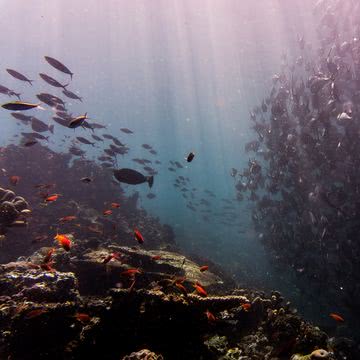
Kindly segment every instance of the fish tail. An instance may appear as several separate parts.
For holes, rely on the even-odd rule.
[[[152,188],[154,180],[154,176],[147,176],[146,179],[148,183],[150,188]]]
[[[69,84],[70,83],[66,84],[61,87],[65,88],[63,89],[66,90],[66,88]]]
[[[20,102],[21,100],[21,96],[20,98],[21,94],[19,93],[14,93],[14,94],[19,100]]]
[[[31,83],[35,81],[34,80],[28,80],[29,83],[32,87],[33,84]]]
[[[72,73],[70,73],[71,81],[72,79],[74,74]]]

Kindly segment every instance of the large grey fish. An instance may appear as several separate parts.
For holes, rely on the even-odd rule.
[[[114,177],[120,182],[133,185],[140,184],[147,182],[148,183],[150,188],[153,186],[154,177],[152,176],[145,176],[139,172],[136,171],[132,169],[124,168],[122,169],[115,169],[113,172]]]
[[[32,117],[31,126],[33,131],[38,132],[45,132],[49,130],[49,129],[48,125],[44,123],[44,122],[40,120],[35,117]]]
[[[47,140],[48,142],[48,137],[46,137],[38,133],[34,132],[29,133],[23,132],[20,134],[25,138],[30,139]]]
[[[65,127],[68,127],[69,121],[59,117],[54,116],[52,117],[55,122]]]
[[[31,122],[32,118],[32,116],[26,115],[21,113],[13,112],[10,114],[16,119],[21,121],[25,123]]]
[[[18,97],[18,98],[20,102],[20,95],[21,95],[20,93],[16,93],[12,90],[4,86],[0,85],[0,93],[7,95],[10,97],[13,96],[13,95]]]
[[[64,85],[63,85],[60,83],[55,79],[51,77],[50,76],[43,73],[40,73],[39,76],[46,82],[52,86],[56,87],[60,87],[65,89],[68,84]]]
[[[62,92],[63,94],[69,98],[81,101],[82,103],[82,98],[80,97],[76,94],[68,90],[64,89]]]
[[[52,66],[56,69],[60,71],[69,75],[71,75],[70,76],[72,80],[73,73],[63,64],[59,61],[53,58],[48,56],[44,56],[45,60]]]
[[[94,146],[95,143],[91,142],[88,140],[82,137],[76,137],[77,140],[82,143],[85,144]]]
[[[29,79],[24,75],[12,69],[6,69],[6,70],[10,75],[19,80],[27,82],[31,85],[34,80],[31,80]]]

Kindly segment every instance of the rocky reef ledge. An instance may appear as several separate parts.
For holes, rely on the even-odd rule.
[[[207,272],[194,262],[175,252],[142,250],[141,249],[115,246],[85,252],[75,258],[61,249],[54,254],[52,267],[41,266],[49,248],[43,248],[28,258],[0,266],[0,349],[1,359],[16,360],[39,359],[118,359],[220,359],[224,360],[337,359],[360,359],[345,339],[331,339],[320,329],[304,321],[276,290],[268,295],[258,291],[243,289],[236,289],[231,281],[210,267]]]

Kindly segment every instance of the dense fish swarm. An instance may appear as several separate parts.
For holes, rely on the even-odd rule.
[[[345,1],[318,1],[313,14],[318,20],[319,49],[315,50],[300,36],[298,43],[298,57],[293,61],[284,56],[281,71],[273,77],[273,86],[268,97],[252,110],[250,114],[252,125],[256,138],[245,145],[245,151],[252,154],[244,171],[235,172],[237,195],[240,200],[247,194],[253,203],[252,219],[262,241],[273,256],[276,263],[284,269],[293,268],[298,280],[298,285],[310,296],[316,297],[316,302],[322,301],[329,304],[328,298],[332,298],[331,304],[344,314],[348,324],[354,329],[359,329],[359,317],[351,315],[359,313],[360,295],[360,166],[360,54],[359,21],[360,2],[351,0]]]

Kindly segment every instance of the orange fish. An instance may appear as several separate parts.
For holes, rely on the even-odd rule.
[[[111,207],[114,208],[119,208],[120,206],[120,204],[118,203],[113,202],[112,204],[111,202]]]
[[[205,265],[203,266],[201,266],[199,270],[202,272],[204,272],[208,270],[209,266]]]
[[[53,261],[50,261],[46,263],[42,263],[40,266],[41,269],[45,271],[53,272],[56,270],[52,267]]]
[[[247,312],[251,309],[251,304],[249,303],[245,303],[241,305],[242,309]]]
[[[26,312],[25,318],[27,319],[31,319],[41,315],[42,314],[47,312],[47,310],[45,309],[36,309],[32,310],[27,313]]]
[[[207,293],[205,289],[203,288],[201,284],[197,282],[193,285],[195,289],[198,293],[199,295],[203,297],[207,297]]]
[[[59,219],[59,222],[66,222],[71,221],[76,219],[76,216],[75,216],[70,215],[63,217]]]
[[[85,313],[76,313],[74,316],[76,319],[77,320],[84,324],[85,323],[87,323],[91,321],[91,317],[87,314]]]
[[[53,248],[49,250],[47,254],[44,258],[43,260],[43,264],[44,264],[48,263],[51,259],[54,252],[55,252],[55,248]]]
[[[10,177],[9,180],[12,185],[16,186],[20,180],[20,177],[15,175],[14,175]]]
[[[106,256],[102,262],[104,264],[106,264],[113,259],[120,260],[121,255],[117,252],[116,253],[108,254],[110,255]]]
[[[186,297],[187,293],[187,289],[180,283],[175,283],[175,285]]]
[[[155,255],[150,258],[153,260],[160,260],[161,259],[161,255]]]
[[[67,251],[69,251],[70,250],[72,245],[71,241],[66,235],[62,234],[58,234],[53,238],[58,241],[60,246],[61,246]]]
[[[139,244],[143,244],[144,243],[144,239],[142,235],[139,230],[135,229],[134,228],[134,232],[135,240],[137,240]]]
[[[206,310],[205,314],[209,322],[214,322],[216,321],[216,317],[208,310]]]
[[[57,200],[60,195],[58,194],[55,194],[51,195],[47,197],[46,197],[45,201],[48,202],[53,202]]]
[[[339,315],[334,313],[331,313],[328,315],[336,321],[339,322],[343,322],[345,321],[343,317]]]
[[[112,210],[104,210],[103,213],[104,216],[108,216],[112,214]]]
[[[129,269],[122,272],[121,275],[126,276],[133,276],[137,274],[141,274],[141,270],[136,268],[131,268],[133,269]]]

